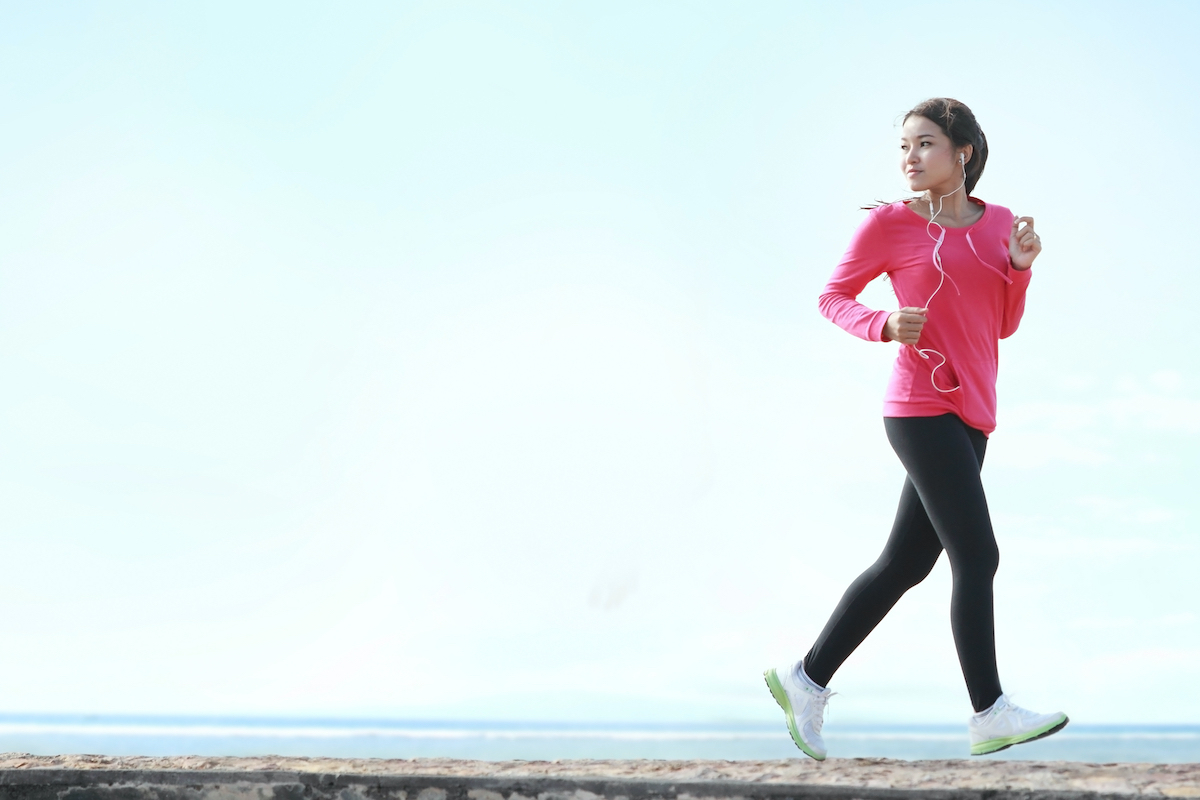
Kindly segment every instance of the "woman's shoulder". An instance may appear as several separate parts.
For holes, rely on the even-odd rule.
[[[867,211],[869,217],[880,219],[888,219],[913,213],[906,206],[907,200],[897,200],[893,201],[878,201],[868,206],[862,208]]]
[[[1007,228],[1011,227],[1012,222],[1015,217],[1012,211],[1008,208],[995,203],[984,201],[977,198],[972,198],[983,204],[986,209],[986,216],[989,224]]]
[[[899,200],[890,202],[880,202],[864,208],[868,213],[862,225],[864,227],[873,227],[877,229],[885,229],[892,228],[897,225],[911,223],[914,217],[914,212],[907,208],[904,200]]]

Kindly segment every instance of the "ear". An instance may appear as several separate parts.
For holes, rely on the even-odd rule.
[[[973,145],[968,144],[962,148],[959,152],[962,159],[962,163],[964,166],[971,161],[973,154]]]

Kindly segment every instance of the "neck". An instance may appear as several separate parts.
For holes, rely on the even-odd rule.
[[[925,192],[922,198],[927,207],[931,206],[931,214],[937,214],[937,220],[945,220],[951,223],[969,218],[974,212],[974,204],[969,201],[965,186],[961,180],[957,180],[949,184],[933,187]]]

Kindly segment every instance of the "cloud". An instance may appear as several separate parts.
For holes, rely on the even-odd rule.
[[[1028,468],[1060,463],[1093,467],[1128,461],[1130,453],[1124,438],[1131,434],[1171,434],[1175,436],[1192,436],[1200,434],[1200,392],[1180,371],[1160,370],[1144,376],[1124,376],[1107,384],[1093,375],[1074,375],[1061,377],[1050,387],[1039,387],[1035,395],[1045,399],[1002,407],[999,441],[1004,443],[995,456],[1003,463]],[[1153,461],[1163,457],[1160,451],[1149,449],[1140,458]]]
[[[637,589],[638,581],[636,573],[611,578],[596,584],[591,590],[588,597],[588,606],[606,611],[612,611],[622,606],[628,597]]]
[[[1077,498],[1076,503],[1092,512],[1093,516],[1112,522],[1139,525],[1172,522],[1180,518],[1180,513],[1137,498],[1131,499],[1094,495]]]

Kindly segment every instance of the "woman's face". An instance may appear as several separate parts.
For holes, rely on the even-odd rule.
[[[913,115],[903,122],[901,140],[901,167],[911,191],[921,192],[934,187],[942,187],[952,183],[951,189],[958,186],[963,179],[963,166],[959,160],[960,154],[970,157],[970,146],[957,150],[949,138],[936,123],[924,117]]]

